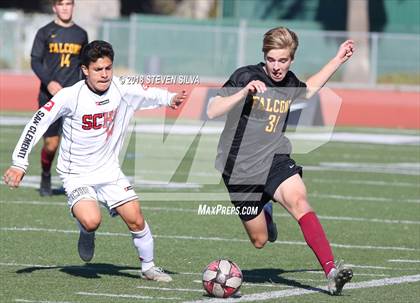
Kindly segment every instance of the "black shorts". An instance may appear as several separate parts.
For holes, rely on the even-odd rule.
[[[43,137],[45,138],[57,136],[61,136],[62,132],[62,118],[57,119],[54,123],[50,125],[46,132],[44,133]],[[50,99],[45,98],[45,95],[44,98],[40,99],[39,100],[39,108],[40,108],[46,104]]]
[[[303,172],[302,167],[297,165],[295,161],[288,155],[275,155],[266,180],[266,184],[229,184],[230,177],[225,174],[222,175],[225,185],[229,193],[232,204],[236,207],[238,207],[238,214],[242,221],[248,221],[258,216],[261,212],[265,204],[274,199],[274,193],[280,184],[290,177],[296,174],[302,176]],[[253,207],[257,208],[257,213],[249,215],[249,211],[241,211],[246,207]]]

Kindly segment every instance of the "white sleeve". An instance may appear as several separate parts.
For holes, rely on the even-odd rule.
[[[160,107],[165,106],[170,106],[172,98],[176,95],[176,93],[172,93],[165,89],[156,88],[152,87],[145,89],[139,85],[130,85],[125,92],[125,98],[136,110],[147,109],[151,109]]]
[[[46,104],[35,113],[24,129],[14,150],[12,157],[12,166],[24,170],[25,172],[29,164],[28,159],[32,149],[47,130],[49,126],[59,118],[69,113],[70,111],[69,107],[67,106],[61,90]]]

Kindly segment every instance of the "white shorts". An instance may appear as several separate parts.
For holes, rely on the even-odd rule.
[[[75,204],[82,200],[95,200],[99,202],[107,208],[111,216],[115,216],[118,215],[115,208],[129,201],[138,199],[138,197],[127,178],[122,173],[117,180],[112,182],[97,184],[81,184],[76,178],[68,179],[64,183],[64,187],[67,195],[69,207],[71,211]]]

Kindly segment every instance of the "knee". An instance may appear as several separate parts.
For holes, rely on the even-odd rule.
[[[54,154],[56,151],[58,147],[58,145],[52,144],[47,144],[44,146],[44,150],[49,154]]]
[[[101,219],[99,218],[91,218],[87,219],[82,222],[81,223],[86,231],[88,232],[92,232],[96,231],[99,227],[101,223]]]
[[[251,239],[251,241],[255,248],[260,249],[262,249],[265,245],[267,243],[268,239],[267,237],[264,238],[262,237],[258,238]]]
[[[44,143],[44,149],[47,153],[51,154],[55,153],[58,148],[59,144],[59,141],[57,140],[52,139],[50,140],[46,140]]]
[[[309,204],[309,203],[306,197],[305,196],[301,196],[297,198],[293,204],[293,213],[296,218],[298,218],[309,212],[313,211],[313,210]]]
[[[137,232],[143,230],[145,227],[145,222],[143,217],[141,215],[134,220],[127,222],[127,225],[130,231]]]

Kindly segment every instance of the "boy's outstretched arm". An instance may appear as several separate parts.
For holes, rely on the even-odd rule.
[[[349,59],[353,54],[355,50],[354,45],[354,40],[347,40],[341,44],[334,58],[331,59],[320,71],[309,78],[306,82],[307,88],[307,92],[306,97],[309,98],[313,96],[319,89],[323,87],[333,74],[337,71],[339,67]]]
[[[12,188],[13,187],[17,187],[19,186],[21,181],[23,178],[25,173],[23,170],[16,167],[10,166],[5,172],[3,176],[3,179],[4,183]]]

